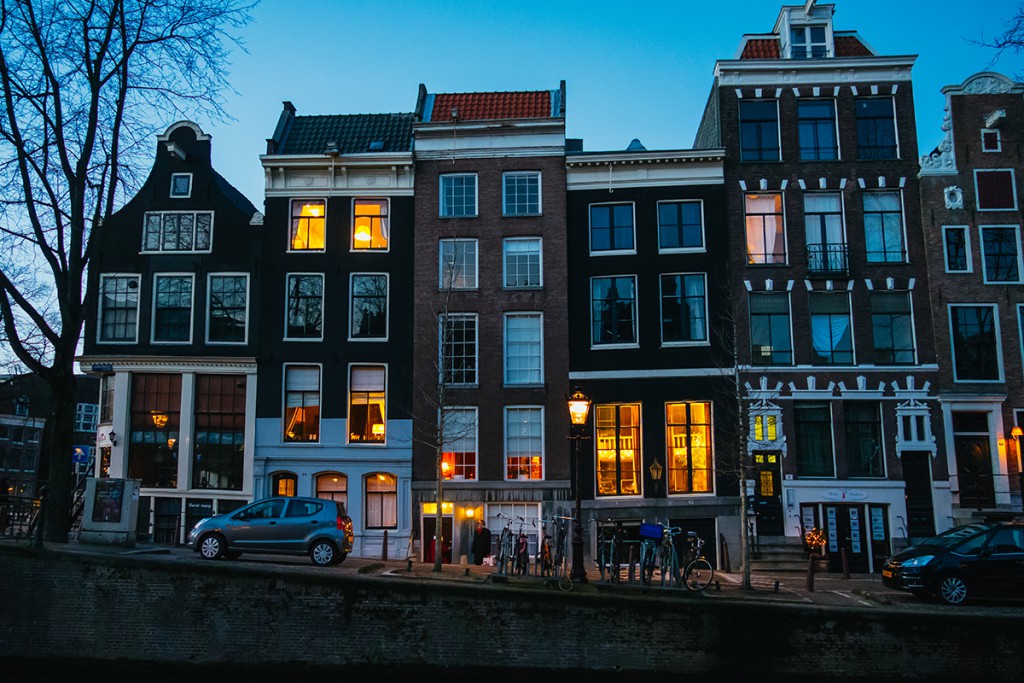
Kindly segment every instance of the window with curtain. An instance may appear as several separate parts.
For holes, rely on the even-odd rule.
[[[793,359],[789,294],[785,292],[751,292],[749,297],[750,332],[751,336],[751,363],[758,365],[792,365]]]
[[[596,277],[591,280],[591,305],[592,345],[637,344],[637,332],[635,282],[635,276],[616,276],[614,277]]]
[[[348,477],[342,473],[336,472],[319,473],[315,478],[316,484],[316,497],[323,499],[332,500],[342,504],[347,511],[347,489]]]
[[[706,493],[712,491],[712,477],[711,404],[707,402],[683,402],[666,404],[666,451],[668,493]]]
[[[271,496],[293,497],[297,495],[297,476],[291,472],[279,472],[273,474],[271,478]],[[283,506],[278,506],[273,514],[268,513],[268,516],[275,517],[279,515]]]
[[[661,276],[661,296],[662,344],[701,342],[708,342],[706,287],[706,275],[702,273],[690,273],[688,274],[665,274]]]
[[[806,193],[804,197],[805,228],[808,264],[808,271],[819,273],[847,273],[847,250],[844,235],[841,197],[839,193]]]
[[[539,480],[544,478],[543,462],[544,454],[543,425],[543,407],[505,407],[505,451],[506,479],[511,480],[522,479]]]
[[[367,529],[394,529],[398,527],[397,516],[398,507],[397,502],[397,477],[391,473],[378,472],[367,475],[365,479],[365,525]]]
[[[541,313],[507,313],[504,317],[504,384],[509,385],[521,384],[528,385],[539,385],[543,383],[543,354],[542,350],[543,322]]]
[[[291,231],[289,243],[289,251],[323,251],[325,247],[325,202],[321,200],[293,200],[291,204],[292,209],[291,226]]]
[[[320,402],[320,368],[316,366],[289,365],[285,367],[285,400],[283,441],[287,443],[319,442]]]
[[[444,434],[444,442],[442,456],[442,474],[445,479],[464,480],[477,480],[478,424],[478,415],[476,407],[443,407],[440,413]]]
[[[786,264],[786,249],[783,212],[782,195],[778,193],[745,195],[745,219],[748,264]]]
[[[357,251],[386,251],[389,247],[389,201],[385,199],[355,199],[353,203],[353,215],[352,250]]]
[[[866,254],[866,260],[870,263],[906,262],[906,252],[904,244],[902,205],[900,193],[895,191],[864,192],[863,200]]]
[[[910,292],[882,291],[871,292],[871,314],[875,361],[879,364],[913,364],[916,359]]]
[[[385,366],[353,365],[350,370],[348,429],[350,443],[384,443],[386,438],[386,370]]]
[[[819,365],[851,365],[854,359],[849,296],[845,293],[827,293],[813,292],[808,294],[813,355],[813,363]]]
[[[830,406],[828,403],[811,402],[794,402],[794,430],[796,437],[796,464],[798,477],[835,477],[832,439],[832,426]]]
[[[595,418],[597,464],[596,462],[597,496],[636,495],[640,493],[639,487],[641,455],[640,432],[640,404],[607,404],[594,406]]]
[[[849,477],[885,477],[880,406],[877,401],[848,401],[843,403],[845,440]]]

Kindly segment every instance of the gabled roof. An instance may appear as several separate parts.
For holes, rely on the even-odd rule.
[[[458,93],[427,93],[425,87],[421,85],[417,113],[418,123],[441,123],[492,120],[559,118],[564,116],[564,80],[560,89],[554,90]]]
[[[330,153],[345,155],[380,152],[391,153],[412,151],[412,113],[296,116],[294,107],[288,102],[284,102],[284,110],[273,137],[268,140],[267,153],[283,155],[316,155]]]

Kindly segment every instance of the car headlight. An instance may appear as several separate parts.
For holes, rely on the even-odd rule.
[[[922,555],[906,560],[900,564],[904,567],[921,567],[925,565],[935,557],[932,555]]]

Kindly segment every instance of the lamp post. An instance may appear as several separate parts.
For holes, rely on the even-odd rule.
[[[574,441],[575,479],[575,509],[573,521],[571,580],[576,583],[586,583],[587,579],[583,561],[583,531],[581,518],[582,514],[580,471],[580,442],[588,437],[586,433],[586,426],[591,400],[577,387],[571,395],[566,398],[570,417],[570,440]]]
[[[660,490],[660,483],[664,470],[657,458],[655,458],[649,469],[655,489],[655,497],[658,497]]]
[[[1021,436],[1024,436],[1024,430],[1019,426],[1014,426],[1011,431],[1011,436],[1015,442],[1015,446],[1018,462],[1018,470],[1019,486],[1022,497],[1022,510],[1024,510],[1024,468],[1022,468],[1022,458],[1020,442]]]

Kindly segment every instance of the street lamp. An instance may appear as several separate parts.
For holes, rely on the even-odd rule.
[[[656,457],[649,468],[649,469],[655,489],[656,498],[660,491],[660,483],[664,469]]]
[[[575,509],[573,523],[571,581],[578,583],[586,583],[587,579],[583,561],[583,532],[581,519],[582,513],[580,471],[580,442],[589,437],[586,433],[586,424],[591,402],[590,398],[577,387],[571,395],[566,397],[570,418],[570,438],[574,443],[575,469]]]
[[[1024,430],[1019,426],[1014,426],[1011,431],[1011,437],[1014,439],[1016,452],[1018,461],[1018,470],[1019,486],[1022,497],[1022,510],[1024,510],[1024,469],[1022,469],[1022,458],[1020,442],[1021,436],[1024,436]]]

